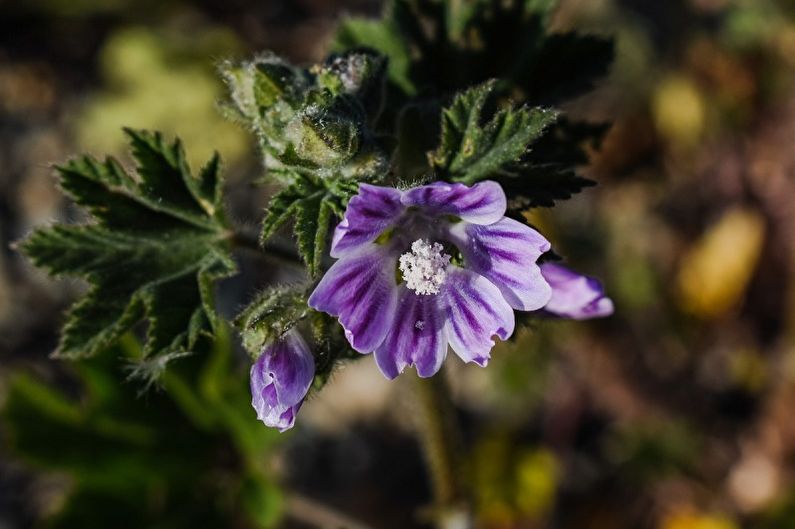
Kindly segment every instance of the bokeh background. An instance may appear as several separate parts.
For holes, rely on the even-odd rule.
[[[795,526],[795,4],[792,0],[561,0],[554,26],[615,36],[617,60],[597,90],[566,108],[575,118],[614,124],[584,172],[600,184],[558,207],[529,214],[574,267],[602,278],[616,306],[615,317],[586,323],[542,322],[520,331],[516,341],[498,346],[487,370],[448,361],[455,402],[464,429],[468,481],[473,485],[479,526],[498,529],[782,529]],[[412,428],[411,385],[383,380],[368,357],[344,369],[302,411],[297,429],[281,436],[258,424],[248,402],[247,366],[231,332],[203,355],[179,361],[158,386],[145,391],[115,355],[74,364],[50,359],[63,311],[82,289],[80,283],[50,280],[20,257],[10,245],[39,224],[82,218],[58,191],[49,165],[78,152],[124,156],[121,126],[144,127],[182,136],[195,166],[217,148],[224,158],[237,222],[254,225],[267,196],[248,182],[262,173],[247,134],[221,117],[215,102],[224,95],[213,66],[223,57],[244,58],[266,48],[302,64],[321,59],[338,18],[346,12],[377,16],[382,6],[376,0],[4,0],[0,10],[0,528],[63,527],[280,527],[426,528],[429,487]],[[252,287],[290,274],[240,255],[244,277],[222,285],[220,304],[229,316],[252,294]],[[132,357],[139,345],[131,336],[117,347]]]

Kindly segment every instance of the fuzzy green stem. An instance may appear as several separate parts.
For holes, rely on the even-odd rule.
[[[245,249],[255,252],[266,258],[272,259],[281,263],[293,266],[303,266],[301,259],[292,248],[274,241],[267,241],[265,245],[261,245],[257,237],[247,232],[241,231],[232,231],[227,236],[234,247]]]
[[[450,529],[454,527],[470,527],[469,514],[466,508],[466,496],[462,480],[463,465],[460,433],[445,377],[443,371],[428,379],[416,378],[415,390],[417,406],[417,432],[424,453],[434,495],[433,519],[437,529]]]

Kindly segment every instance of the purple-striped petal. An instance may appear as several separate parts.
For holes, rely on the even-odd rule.
[[[544,306],[550,300],[551,290],[535,261],[550,248],[550,244],[543,236],[533,229],[515,220],[504,217],[496,223],[486,226],[462,222],[453,225],[450,231],[451,241],[461,250],[465,260],[465,266],[486,277],[499,288],[505,298],[514,309],[529,311],[536,310]]]
[[[383,231],[390,227],[405,209],[401,202],[401,191],[393,188],[383,187],[366,184],[360,184],[359,193],[350,200],[343,218],[335,230],[330,251],[331,256],[337,258],[375,240]]]
[[[354,349],[363,353],[371,353],[381,343],[389,330],[393,320],[398,298],[398,291],[395,275],[397,257],[389,254],[387,247],[374,244],[370,244],[337,260],[326,273],[309,298],[308,303],[312,308],[338,317],[348,340]]]
[[[611,299],[605,296],[603,287],[599,281],[594,278],[581,275],[561,265],[549,262],[541,265],[541,272],[552,288],[552,294],[548,303],[543,307],[546,312],[559,316],[579,320],[608,316],[613,313],[613,304]]]
[[[296,414],[306,395],[314,377],[315,366],[314,359],[305,342],[295,330],[291,330],[282,339],[267,345],[251,369],[250,377],[252,396],[252,405],[257,413],[258,419],[267,425],[285,431],[293,426]]]
[[[437,182],[427,185],[416,187],[404,192],[401,200],[404,205],[424,208],[436,215],[454,215],[468,222],[479,224],[490,224],[498,221],[504,215],[507,206],[506,197],[500,185],[492,181],[483,181],[471,187],[458,183],[453,184],[442,182]]]
[[[486,278],[472,271],[452,266],[449,270],[443,290],[440,294],[443,298],[447,319],[446,326],[449,343],[458,356],[467,362],[474,362],[482,366],[486,365],[490,357],[490,352],[495,343],[492,337],[496,335],[504,341],[513,333],[515,321],[513,311],[498,288]]]
[[[392,327],[384,340],[375,351],[375,357],[378,367],[387,378],[392,379],[401,373],[408,366],[415,366],[420,377],[430,377],[440,369],[446,355],[447,347],[444,314],[438,296],[418,295],[404,286],[401,286],[399,300]]]
[[[283,405],[292,406],[302,401],[306,394],[313,379],[315,366],[313,357],[306,343],[297,331],[291,330],[284,335],[283,339],[271,346],[269,355],[267,350],[260,356],[266,359],[265,366],[274,380],[274,385],[279,402]]]

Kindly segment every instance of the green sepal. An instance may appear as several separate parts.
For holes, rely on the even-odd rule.
[[[242,339],[243,346],[254,360],[259,356],[266,345],[279,339],[288,331],[305,318],[310,310],[307,304],[307,285],[295,285],[270,288],[258,294],[255,298],[235,319],[234,323]]]
[[[227,112],[250,127],[256,136],[270,174],[288,186],[301,175],[327,179],[355,177],[365,179],[376,179],[386,172],[389,161],[378,145],[367,121],[379,105],[385,66],[384,58],[369,52],[361,52],[336,56],[328,63],[305,70],[297,68],[271,55],[260,56],[252,61],[239,64],[228,62],[221,65],[221,72],[229,87],[232,110]]]
[[[354,50],[329,56],[323,64],[313,69],[317,76],[318,84],[335,95],[347,94],[355,97],[362,103],[369,123],[374,123],[380,114],[383,103],[387,66],[388,62],[386,56],[367,50]]]
[[[240,335],[245,349],[255,361],[260,356],[267,345],[282,338],[287,331],[296,330],[300,333],[310,346],[315,361],[315,379],[312,386],[313,391],[323,387],[340,361],[355,360],[363,356],[351,348],[336,318],[325,313],[314,310],[307,305],[307,300],[314,284],[296,284],[270,288],[257,295],[252,301],[235,319],[235,325]]]

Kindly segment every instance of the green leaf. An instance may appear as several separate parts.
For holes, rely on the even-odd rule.
[[[294,219],[294,233],[297,240],[299,253],[307,265],[310,275],[314,277],[318,274],[327,243],[332,216],[342,217],[349,199],[358,191],[358,185],[355,181],[339,180],[324,180],[305,177],[299,179],[293,184],[276,194],[273,198],[264,219],[260,239],[263,244],[274,232],[290,218]]]
[[[472,88],[456,96],[451,106],[442,111],[441,144],[431,156],[431,164],[439,177],[470,184],[499,175],[507,174],[528,150],[530,145],[544,133],[545,129],[557,119],[557,111],[540,108],[507,108],[499,110],[484,124],[484,108],[495,87],[495,82],[488,82],[482,85]]]
[[[90,286],[87,292],[69,311],[56,355],[66,357],[92,356],[118,341],[119,337],[143,319],[148,323],[144,356],[151,356],[190,351],[202,333],[216,326],[212,286],[215,280],[233,274],[235,267],[226,241],[227,229],[222,207],[220,163],[216,155],[195,177],[189,170],[180,141],[168,144],[160,134],[126,129],[136,164],[136,176],[128,174],[116,160],[109,158],[101,162],[85,155],[57,168],[63,190],[90,213],[95,222],[77,226],[60,225],[38,229],[20,245],[33,263],[55,276],[75,276],[85,279]]]
[[[205,526],[222,527],[230,523],[242,527],[274,527],[280,510],[279,495],[272,480],[265,473],[272,446],[279,440],[279,434],[256,421],[248,385],[240,383],[247,367],[233,361],[232,343],[222,331],[213,344],[202,343],[202,353],[186,359],[167,371],[161,391],[149,393],[146,398],[136,398],[137,387],[125,382],[126,374],[118,358],[132,361],[141,357],[140,345],[128,333],[112,353],[70,364],[75,373],[67,393],[49,383],[19,372],[7,378],[6,393],[0,416],[8,450],[39,470],[69,477],[69,488],[44,522],[44,527],[63,528],[119,527],[124,528],[155,527],[177,529]],[[252,497],[259,499],[258,512],[239,508]]]
[[[517,85],[521,86],[528,100],[542,104],[557,104],[575,98],[593,90],[597,81],[607,74],[614,56],[614,44],[612,39],[593,35],[582,35],[572,32],[561,34],[552,34],[548,36],[529,62],[528,66],[516,78]]]
[[[514,167],[514,172],[499,180],[506,194],[513,198],[509,208],[513,211],[522,210],[533,207],[554,207],[555,201],[568,199],[586,187],[596,185],[593,181],[578,175],[573,169],[557,164],[549,164],[545,165],[526,165]]]
[[[586,187],[593,186],[594,182],[578,175],[577,167],[587,163],[586,149],[595,149],[608,128],[605,124],[575,123],[563,118],[550,127],[547,133],[537,141],[523,159],[498,180],[508,195],[512,197],[509,209],[515,212],[531,207],[552,207],[557,200],[566,200]]]
[[[446,95],[493,78],[503,79],[510,91],[531,104],[551,104],[575,97],[591,89],[595,81],[605,74],[613,56],[613,47],[610,39],[593,36],[582,36],[574,33],[556,34],[548,32],[551,15],[558,2],[554,0],[474,0],[463,2],[436,0],[392,0],[387,3],[381,20],[350,18],[341,22],[334,44],[335,49],[342,50],[354,47],[365,47],[377,50],[390,58],[388,74],[391,82],[407,96],[412,97],[419,93]]]

